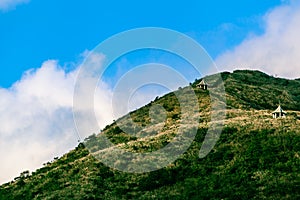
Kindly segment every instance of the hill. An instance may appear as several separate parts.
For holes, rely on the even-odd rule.
[[[196,80],[191,84],[198,98],[200,109],[195,115],[201,116],[197,134],[191,145],[185,153],[173,163],[162,169],[145,173],[125,173],[107,167],[93,156],[93,152],[109,152],[114,149],[99,149],[94,143],[100,140],[99,135],[92,135],[74,149],[60,158],[48,163],[42,168],[31,173],[27,171],[22,172],[14,181],[0,186],[0,199],[251,199],[300,199],[300,132],[299,128],[300,104],[299,80],[289,80],[272,77],[258,71],[238,71],[221,73],[225,84],[227,104],[226,118],[221,136],[213,150],[205,158],[199,159],[199,150],[210,125],[210,99],[209,92],[200,89],[196,86],[201,80]],[[157,98],[151,103],[129,114],[134,122],[141,125],[142,129],[133,130],[138,137],[126,134],[116,124],[127,124],[126,117],[120,119],[105,128],[102,133],[106,135],[112,142],[122,148],[132,152],[151,152],[165,146],[174,137],[181,115],[177,98],[172,92],[162,97]],[[154,134],[160,126],[160,122],[152,122],[149,115],[149,108],[154,105],[162,105],[167,111],[165,123],[160,134]],[[271,113],[277,106],[279,101],[288,112],[287,119],[272,119]],[[180,88],[184,93],[186,88]],[[129,123],[127,129],[132,128]],[[87,150],[87,146],[91,151]]]
[[[273,77],[259,71],[241,70],[237,70],[232,73],[227,73],[229,72],[222,73],[222,77],[225,83],[227,95],[227,105],[233,108],[240,108],[247,109],[251,108],[256,109],[273,109],[278,106],[279,102],[286,107],[284,109],[293,110],[300,110],[300,103],[299,80],[290,80],[279,78]]]

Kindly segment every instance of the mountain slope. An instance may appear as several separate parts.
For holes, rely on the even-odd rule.
[[[122,172],[109,168],[93,157],[82,143],[77,148],[60,158],[46,164],[43,168],[31,173],[24,171],[15,181],[0,186],[0,199],[247,199],[251,198],[266,199],[300,199],[300,120],[298,120],[300,105],[299,81],[275,78],[258,71],[237,71],[233,73],[222,73],[222,77],[225,82],[228,108],[224,128],[220,138],[212,151],[203,159],[199,159],[199,150],[206,134],[209,124],[210,100],[208,91],[203,91],[196,87],[200,80],[196,80],[192,85],[199,101],[200,108],[199,113],[201,117],[196,137],[187,151],[173,163],[162,169],[153,172],[136,174]],[[141,125],[144,129],[131,130],[146,139],[142,141],[138,138],[125,133],[114,123],[106,127],[103,132],[113,143],[133,152],[149,152],[159,149],[167,144],[174,135],[175,130],[181,115],[178,102],[174,94],[170,93],[131,113],[132,120]],[[158,122],[151,122],[149,112],[151,105],[162,105],[167,111],[167,118],[160,134],[154,134],[157,129],[161,128]],[[289,116],[285,119],[272,119],[270,112],[277,107],[279,100]],[[100,139],[97,135],[93,135],[85,140],[85,145],[96,152],[95,142]],[[120,123],[127,123],[119,119]]]
[[[251,108],[258,109],[274,109],[280,103],[284,105],[285,109],[292,110],[300,110],[300,94],[299,90],[300,86],[300,82],[297,80],[290,80],[269,76],[266,74],[258,71],[242,70],[237,70],[232,73],[222,73],[222,77],[225,83],[226,89],[227,95],[228,93],[227,100],[228,100],[227,105],[231,107],[238,108],[236,107],[247,109]]]

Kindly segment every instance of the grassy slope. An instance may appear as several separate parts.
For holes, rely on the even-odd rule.
[[[275,109],[278,105],[279,101],[284,107],[284,109],[293,110],[300,110],[300,91],[299,93],[300,81],[298,80],[290,80],[272,77],[268,76],[268,75],[258,71],[238,70],[231,74],[229,73],[223,73],[222,76],[226,83],[226,91],[228,94],[228,102],[227,104],[231,107],[237,107],[247,109],[251,108],[258,109]]]
[[[300,85],[300,81],[292,81],[270,77],[260,72],[246,71],[236,71],[234,74],[225,73],[221,74],[225,81],[228,103],[227,117],[224,129],[218,143],[210,154],[202,160],[197,157],[209,123],[209,97],[207,92],[195,89],[195,92],[199,98],[201,120],[196,138],[187,152],[172,164],[160,170],[148,173],[138,174],[123,173],[106,167],[92,156],[83,145],[79,145],[77,148],[33,173],[24,172],[15,181],[0,186],[0,199],[126,199],[130,198],[149,199],[157,198],[162,199],[244,199],[254,198],[263,199],[300,199],[300,122],[297,118],[299,113],[300,93],[296,91]],[[160,104],[168,110],[166,123],[159,135],[143,142],[137,138],[125,134],[114,124],[107,126],[104,132],[114,143],[118,144],[131,151],[152,151],[165,145],[173,136],[180,114],[178,103],[173,94],[169,94],[130,114],[135,121],[144,127],[151,122],[148,113],[151,104]],[[289,112],[288,119],[273,120],[270,115],[271,109],[275,109],[278,103],[278,99]],[[156,123],[142,131],[136,130],[140,136],[151,135],[158,128]],[[86,145],[92,145],[97,137],[91,136],[87,141]]]

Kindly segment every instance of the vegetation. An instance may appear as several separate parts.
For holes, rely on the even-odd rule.
[[[228,107],[250,109],[248,108],[261,109],[273,109],[278,106],[279,102],[284,105],[285,109],[292,110],[300,110],[300,95],[299,90],[300,84],[299,80],[290,80],[268,76],[268,75],[258,71],[242,70],[238,70],[233,73],[222,73],[222,77],[225,82],[226,89],[228,101],[227,103]]]
[[[31,173],[27,171],[22,172],[14,181],[0,186],[0,199],[181,199],[300,199],[300,126],[299,113],[300,93],[296,91],[300,85],[300,80],[288,80],[271,77],[257,71],[236,71],[232,73],[222,73],[226,88],[227,102],[228,107],[224,129],[214,149],[203,159],[199,159],[199,150],[209,127],[210,120],[209,115],[210,103],[209,92],[195,87],[200,80],[196,80],[192,85],[199,101],[200,109],[195,115],[200,115],[200,122],[196,137],[187,151],[173,163],[162,169],[153,172],[137,174],[121,172],[107,167],[94,157],[92,153],[100,151],[96,144],[100,139],[99,135],[92,135],[70,152],[60,158],[46,164],[43,168]],[[129,151],[138,152],[149,152],[154,151],[166,145],[173,138],[182,115],[178,101],[174,93],[170,93],[129,114],[137,126],[133,127],[125,116],[105,128],[101,134],[105,134],[114,144]],[[288,118],[272,120],[270,113],[277,105],[279,100],[288,112]],[[149,109],[155,105],[163,106],[167,112],[165,117],[159,107],[153,110]],[[151,111],[163,117],[155,121],[151,121]],[[134,132],[136,136],[125,134],[129,132]],[[127,131],[122,130],[117,124],[123,126]],[[187,92],[184,87],[179,89],[183,92]],[[101,150],[106,150],[104,145]]]

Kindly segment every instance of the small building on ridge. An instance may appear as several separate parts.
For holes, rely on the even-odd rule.
[[[279,105],[277,109],[273,112],[272,113],[274,119],[279,118],[285,118],[287,113],[281,108],[281,105]]]
[[[208,86],[206,82],[205,82],[203,78],[200,83],[197,85],[200,89],[207,90]]]

